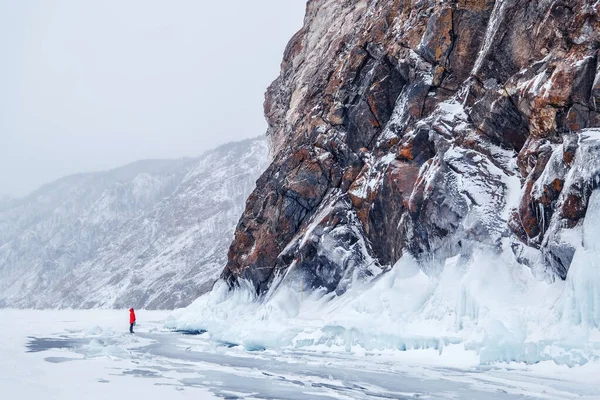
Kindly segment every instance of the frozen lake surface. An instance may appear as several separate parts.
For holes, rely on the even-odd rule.
[[[258,349],[250,351],[230,343],[213,341],[207,333],[188,334],[164,330],[163,321],[169,313],[139,311],[137,331],[134,335],[127,333],[128,311],[38,311],[0,310],[3,336],[0,346],[0,391],[5,399],[105,399],[109,398],[172,399],[184,398],[271,399],[600,399],[600,384],[597,363],[571,368],[546,362],[530,366],[519,364],[499,364],[488,366],[452,366],[451,348],[442,362],[436,352],[427,350],[378,352],[331,350],[282,350]]]

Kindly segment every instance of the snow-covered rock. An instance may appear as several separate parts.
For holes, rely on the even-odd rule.
[[[47,185],[25,198],[11,201],[0,207],[0,305],[9,307],[60,308],[122,307],[149,308],[169,308],[185,306],[210,288],[226,262],[228,245],[248,195],[255,188],[255,181],[266,166],[268,153],[266,139],[254,139],[225,145],[196,158],[176,160],[155,160],[141,161],[111,171],[71,176]]]
[[[267,91],[265,109],[274,160],[250,198],[239,225],[224,274],[230,285],[243,278],[252,282],[258,293],[265,293],[290,268],[301,269],[307,287],[344,291],[344,278],[353,274],[359,259],[359,275],[368,278],[393,266],[403,255],[411,254],[429,274],[441,274],[445,261],[457,256],[467,259],[482,245],[500,253],[505,238],[512,242],[512,252],[539,277],[565,280],[575,249],[561,238],[561,232],[583,224],[590,192],[598,186],[598,144],[595,138],[600,119],[596,98],[599,75],[600,4],[580,0],[532,2],[524,0],[418,2],[413,4],[379,0],[348,2],[309,0],[303,28],[292,38],[286,50],[280,74]]]
[[[265,107],[273,159],[250,198],[237,229],[223,277],[212,292],[171,322],[173,327],[208,330],[215,339],[243,344],[248,348],[289,347],[408,350],[429,348],[441,352],[454,345],[476,353],[482,365],[498,361],[535,363],[549,360],[569,366],[600,362],[598,319],[598,249],[588,244],[598,236],[590,228],[598,213],[597,191],[600,183],[599,90],[600,3],[581,0],[462,0],[409,2],[374,0],[350,1],[310,0],[303,28],[292,38],[286,50],[280,74],[267,91]]]

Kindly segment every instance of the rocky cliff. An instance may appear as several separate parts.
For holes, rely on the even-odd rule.
[[[299,282],[304,287],[322,287],[342,293],[353,280],[369,277],[394,264],[403,254],[412,254],[428,274],[436,274],[448,258],[470,259],[475,248],[483,247],[493,252],[508,248],[521,263],[530,267],[541,279],[565,279],[575,250],[568,233],[582,225],[591,192],[598,187],[600,175],[600,131],[593,129],[600,126],[600,1],[590,0],[351,0],[309,0],[304,26],[291,40],[285,52],[280,75],[267,90],[265,108],[273,160],[249,198],[232,243],[223,277],[232,285],[241,277],[251,281],[259,294],[282,281]]]
[[[0,307],[65,308],[119,307],[152,308],[169,308],[185,306],[211,288],[226,260],[227,249],[232,239],[235,226],[249,193],[254,189],[256,179],[267,165],[267,144],[265,139],[254,139],[222,146],[197,158],[178,160],[146,160],[110,171],[72,176],[47,185],[26,198],[0,202]]]

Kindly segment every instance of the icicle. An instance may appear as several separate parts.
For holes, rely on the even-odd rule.
[[[538,217],[541,221],[541,225],[540,234],[543,236],[545,232],[545,216],[544,207],[542,203],[539,203],[538,205],[539,213]]]

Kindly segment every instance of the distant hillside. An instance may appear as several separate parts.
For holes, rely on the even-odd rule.
[[[61,308],[123,307],[152,308],[171,308],[185,306],[209,289],[226,262],[228,249],[237,222],[257,178],[266,167],[268,149],[265,139],[253,139],[222,146],[197,158],[174,160],[144,160],[106,172],[73,175],[44,186],[24,199],[0,199],[0,307]]]

